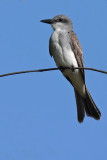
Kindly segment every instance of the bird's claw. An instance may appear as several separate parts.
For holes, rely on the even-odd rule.
[[[72,66],[69,68],[73,71],[71,72],[75,72],[75,68],[76,67]]]
[[[61,71],[62,73],[65,69],[65,68],[61,66],[59,68]]]

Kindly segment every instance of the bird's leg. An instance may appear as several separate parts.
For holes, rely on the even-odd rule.
[[[66,71],[64,70],[69,69],[73,72],[75,72],[75,67],[73,66],[69,67],[71,68],[67,67],[64,67],[60,66],[59,68],[61,72]]]
[[[61,67],[57,67],[59,68],[62,73],[65,69],[64,67],[60,66]]]
[[[71,72],[75,72],[75,68],[76,67],[72,66],[69,68],[73,71]]]

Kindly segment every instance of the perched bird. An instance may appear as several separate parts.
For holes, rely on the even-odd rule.
[[[51,57],[52,55],[56,63],[57,67],[59,67],[62,73],[66,78],[72,85],[74,88],[75,95],[76,99],[77,109],[78,120],[79,122],[83,122],[85,115],[85,111],[87,115],[88,116],[95,118],[93,119],[99,120],[101,116],[101,114],[99,110],[93,100],[86,86],[85,81],[85,73],[84,69],[80,70],[81,69],[75,69],[75,67],[84,67],[84,62],[82,49],[79,41],[76,35],[73,31],[73,27],[72,22],[67,16],[63,15],[58,15],[51,19],[41,20],[41,22],[51,24],[52,27],[54,31],[50,38],[49,43],[49,50]],[[73,69],[64,69],[64,67],[68,67]]]

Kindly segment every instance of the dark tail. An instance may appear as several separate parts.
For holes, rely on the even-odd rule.
[[[82,98],[74,88],[75,92],[77,106],[77,110],[78,120],[79,122],[83,122],[85,115],[85,110],[87,115],[88,116],[95,118],[93,119],[99,120],[101,116],[101,113],[94,102],[87,88],[86,89],[86,98]]]

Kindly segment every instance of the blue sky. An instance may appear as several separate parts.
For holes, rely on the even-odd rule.
[[[101,120],[99,121],[86,117],[83,123],[79,124],[77,120],[77,115],[75,99],[73,88],[69,83],[62,75],[59,71],[51,71],[53,72],[36,73],[17,75],[8,77],[0,78],[0,156],[0,160],[67,160],[79,160],[77,159],[85,160],[96,160],[107,159],[107,92],[107,75],[90,71],[86,71],[86,82],[90,92],[94,100],[101,111],[102,115]],[[64,14],[70,17],[73,22],[74,30],[79,38],[83,49],[84,54],[85,66],[105,70],[107,71],[107,0],[67,0],[51,1],[47,0],[43,1],[27,0],[0,0],[0,74],[17,71],[43,68],[56,67],[54,60],[50,57],[48,49],[49,42],[49,38],[52,33],[52,28],[48,25],[39,22],[42,19],[51,18],[58,14]]]

